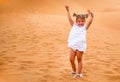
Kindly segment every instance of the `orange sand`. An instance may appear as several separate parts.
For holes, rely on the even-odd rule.
[[[70,0],[15,0],[0,0],[0,82],[120,82],[120,37],[119,39],[120,31],[120,22],[119,24],[120,18],[120,1],[118,0],[74,0],[76,1]],[[79,79],[74,79],[68,74],[71,70],[69,59],[69,50],[67,46],[67,40],[69,32],[71,28],[66,15],[66,11],[64,7],[65,4],[70,4],[71,14],[75,12],[79,13],[80,12],[86,12],[86,9],[91,9],[94,13],[94,20],[90,28],[87,32],[87,50],[84,55],[83,65],[83,73],[84,77]]]

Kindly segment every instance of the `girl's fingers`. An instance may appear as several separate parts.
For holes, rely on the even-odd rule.
[[[86,11],[90,14],[94,14],[89,10]]]
[[[92,12],[88,9],[87,12],[90,13]]]
[[[94,15],[89,9],[87,10],[88,14],[90,14],[93,18]]]
[[[69,11],[69,6],[65,5],[66,10]]]
[[[67,8],[69,8],[69,6],[67,5],[64,6]]]

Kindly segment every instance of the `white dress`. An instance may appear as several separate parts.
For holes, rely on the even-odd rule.
[[[83,51],[83,53],[86,49],[86,25],[85,25],[81,27],[80,27],[76,24],[74,24],[70,32],[70,34],[68,40],[68,47],[72,48],[74,50]]]

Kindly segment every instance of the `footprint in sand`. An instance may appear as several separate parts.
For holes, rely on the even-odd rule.
[[[33,61],[20,61],[19,64],[20,62],[20,67],[18,67],[22,70],[27,70],[29,68],[34,68],[34,66],[35,62]]]
[[[115,82],[120,82],[120,75],[116,75],[115,74],[111,75],[108,75],[106,76],[110,81]]]
[[[103,73],[110,75],[114,74],[114,71],[112,70],[110,71],[106,71]]]
[[[3,57],[3,59],[4,59],[9,63],[13,63],[16,58],[17,57]]]
[[[104,42],[105,45],[113,46],[114,44],[108,42]]]

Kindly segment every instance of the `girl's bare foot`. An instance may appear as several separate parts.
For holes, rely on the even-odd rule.
[[[84,76],[81,74],[77,74],[72,77],[74,78],[80,78]]]
[[[71,70],[70,75],[75,75],[77,73],[73,71],[72,72]]]

